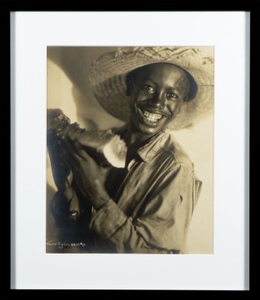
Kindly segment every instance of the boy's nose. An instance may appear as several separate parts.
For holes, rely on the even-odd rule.
[[[166,103],[165,102],[165,97],[163,93],[155,93],[153,97],[149,101],[152,106],[158,108],[164,108]]]

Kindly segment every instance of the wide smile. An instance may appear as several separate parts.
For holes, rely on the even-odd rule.
[[[152,113],[152,112],[145,109],[138,108],[141,114],[143,122],[148,125],[153,126],[157,126],[165,117],[165,115],[158,113]]]

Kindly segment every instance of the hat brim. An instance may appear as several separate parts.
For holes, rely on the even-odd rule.
[[[166,57],[150,55],[139,51],[125,52],[110,52],[103,55],[95,62],[91,66],[89,74],[90,83],[95,97],[104,109],[113,116],[123,121],[128,122],[130,114],[129,98],[126,94],[126,77],[129,72],[140,67],[156,63],[170,63],[178,66],[190,74],[196,83],[197,87],[197,92],[194,99],[183,104],[180,112],[168,126],[172,130],[178,130],[193,126],[205,118],[213,113],[214,85],[214,77],[213,58],[202,58],[195,52],[193,48],[181,47],[165,48],[171,50],[177,49],[171,57]]]

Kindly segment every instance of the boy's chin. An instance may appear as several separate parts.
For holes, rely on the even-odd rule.
[[[140,126],[139,127],[139,132],[144,135],[150,136],[155,134],[161,131],[164,127],[163,128],[160,126],[152,128],[147,126],[142,125]]]

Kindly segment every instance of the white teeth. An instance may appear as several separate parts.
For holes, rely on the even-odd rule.
[[[149,113],[148,111],[144,111],[143,113],[146,119],[147,119],[152,122],[156,122],[162,118],[162,115],[158,114]]]

